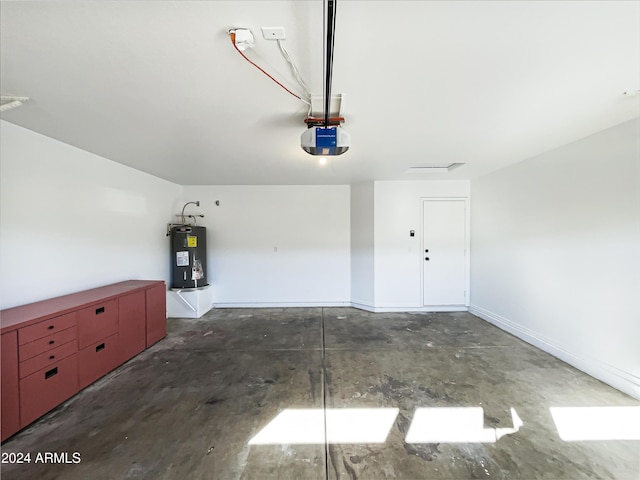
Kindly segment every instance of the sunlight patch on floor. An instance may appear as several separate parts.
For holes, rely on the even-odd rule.
[[[279,414],[249,441],[249,445],[294,444],[353,444],[384,443],[399,412],[398,408],[345,408],[343,409],[326,409],[326,414],[323,409],[286,409]]]
[[[640,440],[640,406],[611,406],[607,407],[550,407],[550,411],[561,439],[565,441],[624,440]]]

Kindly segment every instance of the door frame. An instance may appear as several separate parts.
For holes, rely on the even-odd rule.
[[[420,263],[420,273],[421,271],[420,281],[421,303],[423,307],[432,307],[425,304],[424,285],[425,265],[424,256],[425,244],[424,231],[425,227],[424,222],[424,210],[425,202],[432,201],[464,201],[465,211],[465,275],[464,282],[465,286],[464,301],[465,310],[468,309],[470,302],[470,263],[471,246],[470,229],[471,225],[470,216],[470,196],[465,196],[440,197],[420,197],[420,206],[421,218],[420,222],[421,228],[420,232],[421,238],[421,246],[419,259]],[[451,310],[451,306],[443,306],[443,310]]]

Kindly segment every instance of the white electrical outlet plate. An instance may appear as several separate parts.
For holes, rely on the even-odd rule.
[[[263,35],[266,40],[285,40],[285,31],[284,27],[261,27]]]

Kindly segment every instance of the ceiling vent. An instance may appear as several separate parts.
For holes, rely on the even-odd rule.
[[[464,165],[464,163],[453,163],[449,164],[429,165],[415,166],[410,168],[403,173],[407,174],[423,174],[444,173],[448,173],[457,168]]]

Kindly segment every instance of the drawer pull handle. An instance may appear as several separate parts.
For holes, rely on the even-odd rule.
[[[101,314],[105,312],[105,308],[104,306],[99,308],[98,307],[95,311],[97,316],[98,315]]]
[[[96,352],[98,352],[104,349],[105,347],[105,343],[103,343],[97,346],[96,347]]]
[[[54,376],[58,373],[58,368],[56,367],[46,372],[45,373],[45,379],[48,379]]]
[[[56,342],[53,340],[51,340],[48,342],[50,346],[51,345],[52,345]]]
[[[55,359],[55,355],[50,355],[49,358],[50,360]]]
[[[49,327],[48,325],[48,330],[51,330],[55,328],[55,327],[54,325],[50,325]]]

